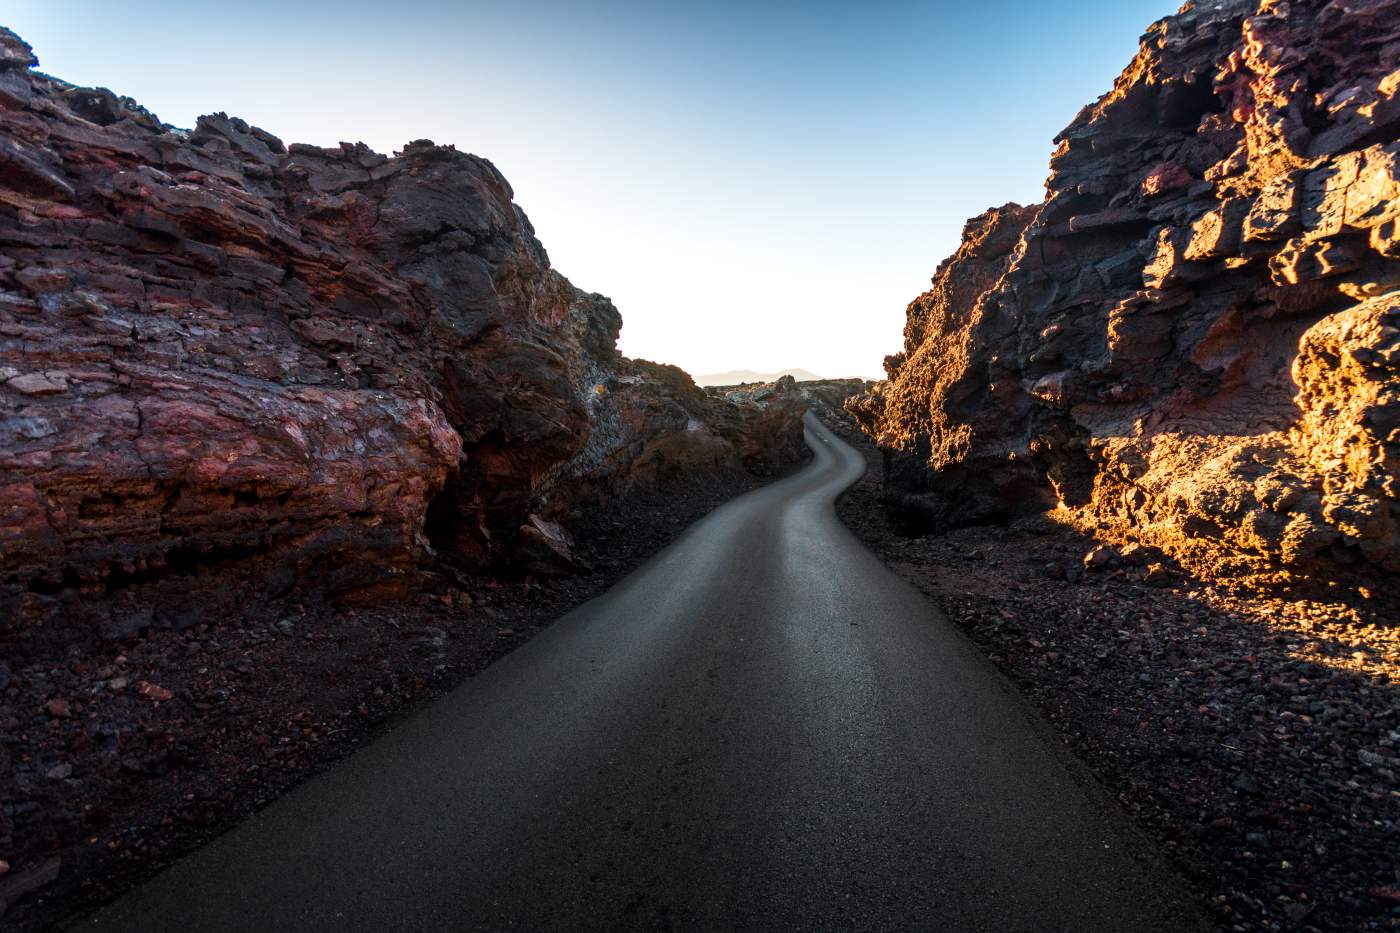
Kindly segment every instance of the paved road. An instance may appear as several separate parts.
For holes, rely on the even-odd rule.
[[[1112,804],[1001,677],[919,593],[890,573],[843,528],[832,502],[864,469],[862,457],[809,416],[806,433],[815,461],[796,475],[719,508],[633,575],[385,736],[88,920],[82,928],[149,933],[635,929],[1109,931],[1190,930],[1199,924],[1185,898]]]

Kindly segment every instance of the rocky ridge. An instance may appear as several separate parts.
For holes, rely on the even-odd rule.
[[[908,309],[904,350],[886,359],[888,379],[850,405],[862,428],[887,450],[887,502],[910,528],[943,529],[1048,508],[1067,523],[1102,538],[1156,547],[1200,575],[1285,583],[1308,579],[1391,578],[1400,568],[1400,120],[1400,4],[1390,0],[1215,0],[1189,4],[1150,27],[1135,58],[1109,93],[1080,113],[1058,138],[1043,204],[995,208],[969,222],[961,246]]]
[[[555,271],[504,176],[487,160],[420,140],[387,157],[358,144],[329,149],[283,142],[240,119],[213,113],[186,131],[167,126],[131,99],[42,75],[29,45],[5,30],[0,33],[0,565],[0,643],[35,651],[254,614],[295,596],[364,606],[410,593],[427,565],[549,573],[577,568],[566,525],[600,504],[681,473],[771,472],[801,455],[800,411],[781,402],[739,408],[703,393],[678,369],[622,358],[614,348],[622,318],[607,298],[580,290]]]
[[[841,412],[846,401],[871,389],[876,383],[858,378],[798,380],[788,374],[771,382],[753,383],[708,387],[706,391],[711,395],[725,400],[734,405],[756,407],[772,404],[776,399],[791,405],[795,402],[805,409],[824,414],[828,412],[834,416]]]

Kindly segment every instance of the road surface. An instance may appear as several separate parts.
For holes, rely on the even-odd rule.
[[[157,933],[641,929],[1025,931],[1181,931],[1200,925],[1189,900],[1121,813],[1000,675],[918,592],[892,574],[837,521],[832,502],[865,469],[863,458],[809,415],[806,435],[816,457],[802,472],[718,508],[630,577],[373,743],[79,925],[81,929]]]

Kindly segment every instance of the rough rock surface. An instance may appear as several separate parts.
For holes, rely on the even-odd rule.
[[[782,406],[796,405],[804,410],[815,410],[818,414],[838,416],[847,400],[870,390],[875,384],[871,381],[855,378],[806,380],[798,381],[790,376],[783,376],[770,383],[745,383],[734,385],[708,387],[706,391],[711,395],[720,398],[742,409],[768,406],[776,403]]]
[[[391,158],[354,144],[328,149],[284,143],[244,121],[214,113],[186,132],[163,124],[133,101],[101,88],[79,88],[37,72],[30,46],[0,30],[0,581],[0,644],[63,645],[245,614],[295,594],[362,604],[405,593],[432,557],[466,569],[513,562],[539,573],[571,568],[566,522],[573,513],[679,470],[771,470],[802,452],[798,410],[780,405],[741,410],[704,395],[679,370],[621,358],[613,347],[622,319],[606,297],[582,292],[555,271],[504,177],[486,160],[419,140]]]
[[[1287,581],[1299,575],[1335,577],[1348,568],[1385,576],[1400,571],[1400,1],[1388,0],[1216,0],[1192,4],[1149,28],[1136,58],[1106,96],[1083,110],[1057,139],[1045,201],[1037,206],[1006,205],[969,221],[960,250],[937,271],[933,289],[909,305],[904,351],[887,359],[888,380],[850,406],[864,429],[888,451],[889,501],[910,525],[941,529],[1049,506],[1098,536],[1157,546],[1202,572]]]

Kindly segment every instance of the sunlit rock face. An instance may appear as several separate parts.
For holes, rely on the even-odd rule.
[[[888,380],[849,406],[866,430],[890,452],[889,498],[896,511],[920,528],[988,520],[1047,505],[1098,531],[1163,547],[1202,570],[1287,575],[1347,566],[1391,573],[1400,570],[1400,182],[1400,6],[1396,0],[1224,0],[1189,5],[1148,29],[1138,54],[1107,95],[1082,111],[1058,138],[1044,203],[1034,207],[1004,206],[969,222],[961,249],[937,271],[933,288],[910,305],[904,351],[887,359]]]
[[[355,144],[328,149],[284,143],[240,120],[213,114],[188,131],[165,126],[130,99],[41,75],[28,45],[0,30],[0,509],[0,639],[130,633],[148,625],[182,625],[224,613],[246,613],[284,594],[309,591],[341,599],[377,599],[401,594],[431,556],[477,566],[524,561],[534,568],[568,567],[554,520],[675,470],[744,470],[750,420],[700,393],[683,372],[622,359],[614,349],[622,318],[605,297],[580,291],[554,270],[504,177],[486,160],[422,141],[389,158]],[[796,458],[802,445],[797,411],[764,407],[764,466]]]

